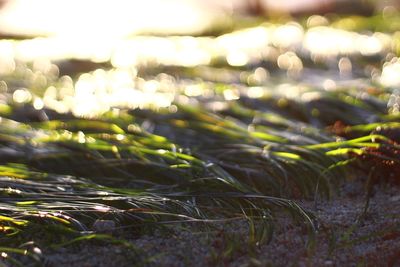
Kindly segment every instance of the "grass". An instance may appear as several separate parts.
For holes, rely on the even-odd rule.
[[[36,264],[44,264],[44,256],[41,251],[95,239],[123,245],[135,250],[129,243],[96,231],[93,225],[98,220],[113,220],[117,229],[134,229],[139,232],[167,224],[188,223],[221,223],[232,220],[243,220],[249,223],[249,244],[270,241],[278,217],[284,215],[307,227],[311,240],[317,229],[317,218],[296,202],[301,199],[329,199],[346,179],[356,173],[371,176],[368,183],[372,185],[383,179],[398,184],[399,162],[398,114],[387,108],[388,98],[396,93],[390,88],[377,86],[368,79],[370,89],[348,86],[331,91],[316,86],[294,87],[296,97],[277,89],[279,83],[262,87],[260,98],[250,97],[248,93],[252,86],[245,82],[227,83],[202,79],[201,86],[210,92],[195,96],[185,93],[188,86],[198,85],[194,72],[201,78],[204,68],[181,68],[162,66],[170,80],[177,77],[172,85],[175,92],[174,99],[168,107],[147,107],[143,108],[117,107],[92,118],[86,118],[47,107],[38,109],[34,107],[34,98],[45,99],[48,86],[55,86],[56,90],[63,90],[67,78],[48,75],[46,85],[41,87],[34,79],[24,79],[33,67],[26,63],[16,62],[21,66],[4,78],[9,87],[0,100],[0,229],[1,257],[10,264],[24,265],[24,257],[32,258]],[[15,91],[21,82],[31,93],[31,99],[21,103],[15,100]],[[224,244],[222,258],[230,258],[236,249],[236,241]],[[223,69],[228,73],[246,72],[250,66],[235,69],[223,64]],[[144,67],[143,76],[135,79],[154,81],[158,78],[147,73]],[[272,74],[283,75],[276,67],[271,70]],[[227,99],[234,89],[238,97]],[[181,81],[188,83],[182,88]],[[26,244],[33,241],[28,249]],[[304,61],[307,56],[300,55]]]

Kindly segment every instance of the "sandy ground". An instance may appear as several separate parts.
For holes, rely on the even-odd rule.
[[[128,230],[114,235],[122,236],[141,251],[136,254],[118,245],[84,244],[66,247],[56,250],[52,250],[46,260],[46,266],[400,266],[400,188],[388,185],[376,185],[368,210],[360,220],[365,203],[365,197],[362,183],[353,181],[346,184],[340,191],[340,195],[335,197],[330,201],[319,202],[316,206],[313,201],[301,201],[302,206],[314,212],[318,219],[318,232],[313,242],[309,242],[309,236],[304,226],[291,224],[288,220],[283,219],[279,224],[270,243],[264,244],[249,245],[248,236],[248,225],[244,222],[238,222],[219,224],[207,228],[196,226],[175,226],[150,234],[138,236]]]

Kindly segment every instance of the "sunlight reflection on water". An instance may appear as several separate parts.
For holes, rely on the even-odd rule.
[[[158,108],[169,107],[177,96],[177,86],[173,77],[165,74],[157,77],[144,79],[138,76],[138,69],[162,66],[179,66],[184,67],[207,66],[220,61],[233,67],[259,66],[263,62],[271,62],[286,73],[288,78],[298,79],[306,67],[303,59],[308,56],[316,63],[323,62],[336,68],[342,78],[351,77],[353,70],[352,56],[378,56],[383,57],[395,47],[391,35],[382,33],[359,33],[322,26],[325,22],[314,16],[314,22],[308,24],[317,26],[304,29],[300,24],[292,22],[282,25],[267,23],[215,37],[171,36],[164,37],[146,36],[136,36],[125,39],[112,39],[105,41],[94,38],[87,42],[79,41],[72,44],[63,37],[36,38],[29,40],[0,40],[0,47],[0,74],[11,75],[21,66],[33,61],[32,69],[24,70],[24,75],[38,87],[45,87],[43,95],[32,92],[21,86],[13,92],[13,100],[17,103],[32,102],[35,109],[50,108],[62,113],[71,112],[75,115],[87,117],[97,116],[113,108]],[[110,62],[112,66],[108,71],[100,69],[78,76],[75,83],[67,76],[58,78],[59,70],[55,62],[70,59],[80,59],[95,62]],[[264,93],[261,86],[271,77],[268,69],[258,67],[251,71],[238,71],[241,81],[253,86],[248,90],[247,95],[252,98],[262,97]],[[383,66],[382,75],[376,80],[386,86],[395,86],[399,84],[398,72],[399,66],[398,59],[394,58]],[[183,91],[188,96],[204,96],[208,93],[202,83],[183,84]],[[238,99],[241,94],[234,88],[228,88],[221,94],[226,101]],[[324,79],[322,87],[329,91],[337,87],[334,78]],[[208,76],[223,76],[230,80],[230,72],[214,71],[210,69]],[[49,80],[59,80],[57,85],[50,84]],[[292,91],[291,96],[297,94]]]
[[[102,38],[104,40],[114,39],[128,36],[140,32],[153,32],[167,34],[172,32],[177,33],[193,33],[200,32],[210,26],[209,22],[216,19],[217,14],[200,1],[186,0],[171,0],[167,1],[151,0],[142,1],[138,0],[127,1],[123,0],[106,1],[102,0],[71,0],[67,1],[41,0],[11,0],[0,12],[0,26],[2,31],[14,34],[47,35],[77,39],[82,38],[86,40]],[[225,15],[219,13],[218,17]],[[73,44],[75,40],[69,43]]]

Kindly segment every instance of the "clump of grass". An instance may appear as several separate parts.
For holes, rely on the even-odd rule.
[[[93,224],[98,219],[110,219],[116,222],[118,228],[130,226],[137,228],[150,224],[182,222],[209,222],[233,218],[261,222],[261,228],[272,229],[274,214],[285,210],[297,220],[314,227],[312,216],[291,200],[263,195],[251,183],[245,183],[206,156],[202,160],[201,153],[194,155],[186,151],[166,138],[137,129],[133,132],[105,121],[92,121],[86,124],[85,120],[59,121],[26,124],[2,118],[2,136],[1,145],[8,156],[1,161],[0,174],[2,209],[1,225],[2,235],[1,239],[11,247],[18,247],[28,240],[33,240],[40,246],[63,242],[73,242],[65,240],[86,240],[85,235],[94,233]]]
[[[270,239],[276,215],[285,212],[297,221],[308,225],[311,233],[315,231],[314,216],[304,210],[291,199],[300,197],[331,196],[331,187],[346,170],[337,167],[348,158],[363,159],[374,154],[374,150],[390,146],[393,151],[397,151],[397,145],[391,144],[388,138],[378,134],[337,142],[306,142],[302,139],[290,138],[297,135],[299,130],[283,120],[278,129],[262,131],[249,130],[242,121],[238,123],[232,118],[209,112],[203,106],[191,107],[179,105],[179,111],[172,115],[149,111],[149,117],[157,127],[164,127],[161,132],[150,133],[140,126],[144,118],[132,111],[129,124],[108,118],[95,120],[77,119],[63,121],[57,120],[32,123],[24,123],[2,118],[1,143],[5,157],[1,159],[0,174],[2,209],[1,226],[3,243],[9,245],[11,254],[19,253],[11,250],[32,239],[40,246],[84,240],[96,233],[92,226],[97,219],[109,219],[115,221],[118,227],[125,228],[129,226],[136,228],[163,223],[186,222],[211,222],[229,219],[246,220],[257,226],[251,233],[254,243]],[[38,232],[46,236],[36,241]],[[322,140],[330,139],[326,132]]]

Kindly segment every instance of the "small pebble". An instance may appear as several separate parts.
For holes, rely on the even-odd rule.
[[[325,266],[332,266],[333,265],[333,261],[329,260],[326,260],[324,263]]]

